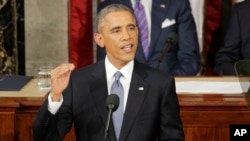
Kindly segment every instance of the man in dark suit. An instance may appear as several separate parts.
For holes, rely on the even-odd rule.
[[[250,1],[247,1],[236,4],[232,12],[231,18],[229,23],[222,47],[219,50],[216,55],[215,62],[215,66],[214,70],[216,74],[221,75],[236,75],[234,67],[235,62],[240,61],[238,60],[250,59],[250,13],[249,15],[250,9]]]
[[[77,140],[82,141],[104,141],[105,129],[108,113],[105,103],[106,99],[111,92],[111,84],[114,80],[114,75],[116,71],[122,74],[120,81],[124,89],[124,104],[118,106],[124,109],[122,125],[120,135],[116,136],[113,122],[111,122],[109,129],[107,141],[157,141],[184,141],[184,134],[180,117],[180,109],[175,89],[175,82],[173,77],[161,71],[139,63],[134,60],[138,42],[138,30],[134,16],[130,9],[122,5],[115,4],[107,7],[100,12],[97,18],[97,28],[98,32],[93,35],[96,42],[100,47],[104,47],[107,51],[107,55],[105,59],[84,68],[73,71],[75,65],[71,64],[62,64],[51,71],[51,76],[52,88],[50,93],[38,113],[34,122],[33,129],[34,141],[55,141],[62,140],[66,133],[70,130],[73,122]]]
[[[148,26],[149,28],[149,54],[147,58],[145,57],[141,41],[139,43],[135,59],[140,62],[148,65],[155,68],[158,68],[175,76],[186,76],[195,75],[199,72],[201,64],[199,48],[197,36],[196,27],[191,11],[190,5],[188,0],[140,0],[141,4],[143,5],[146,12],[146,19],[149,24]],[[98,11],[107,5],[114,3],[120,3],[125,5],[134,10],[136,4],[136,0],[106,0],[98,4]],[[175,32],[178,36],[178,42],[169,49],[166,54],[162,55],[166,47],[166,41],[169,34]],[[101,59],[105,57],[105,50],[98,47],[97,52],[98,59]]]

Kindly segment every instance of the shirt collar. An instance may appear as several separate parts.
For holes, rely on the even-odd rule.
[[[112,78],[117,71],[119,71],[124,75],[122,76],[130,82],[131,81],[132,73],[134,65],[134,60],[131,60],[129,63],[119,70],[112,65],[108,59],[106,55],[105,62],[106,75],[108,80],[112,79]]]

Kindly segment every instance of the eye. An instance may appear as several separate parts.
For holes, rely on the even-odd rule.
[[[119,30],[115,30],[112,32],[116,33],[120,31]]]
[[[136,27],[134,26],[129,26],[129,30],[135,30]]]
[[[116,28],[110,31],[113,33],[119,33],[120,31],[120,29],[118,28]]]

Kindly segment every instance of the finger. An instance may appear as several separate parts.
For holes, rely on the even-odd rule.
[[[52,78],[56,78],[61,77],[66,75],[66,76],[70,74],[70,72],[74,70],[75,66],[72,64],[62,64],[60,65],[51,71],[51,76]]]

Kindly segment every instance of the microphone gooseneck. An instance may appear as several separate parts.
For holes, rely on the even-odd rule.
[[[106,106],[108,110],[108,116],[105,130],[105,134],[104,141],[108,140],[107,139],[107,138],[109,131],[109,127],[111,118],[114,111],[116,111],[119,106],[119,98],[117,94],[111,94],[107,97],[106,102]]]
[[[167,37],[166,41],[166,45],[162,53],[161,54],[161,55],[158,61],[157,68],[159,68],[161,63],[162,63],[163,58],[164,58],[168,51],[170,47],[175,45],[176,43],[177,45],[177,34],[174,32],[170,32]]]

